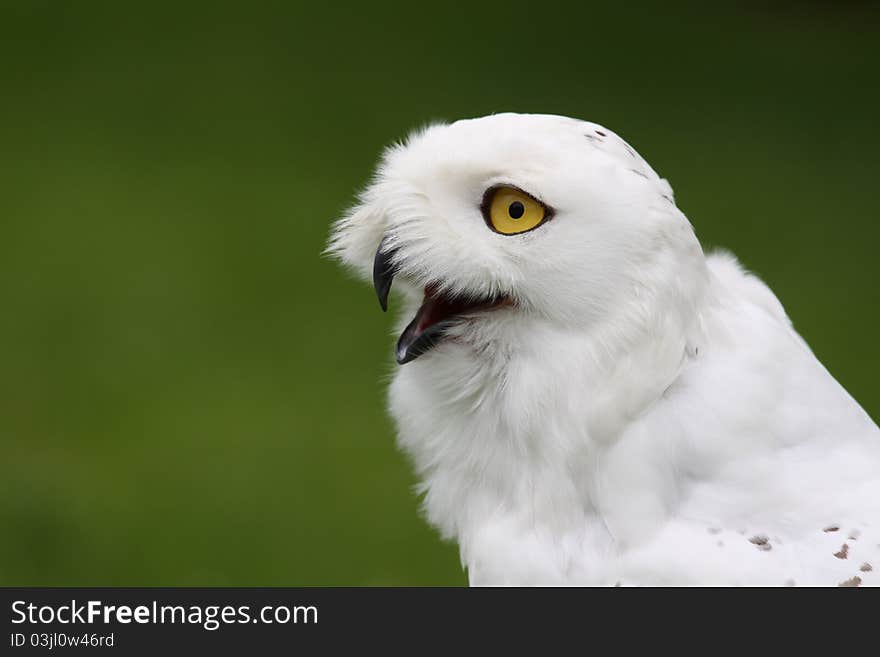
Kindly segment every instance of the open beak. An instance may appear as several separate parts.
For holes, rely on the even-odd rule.
[[[423,302],[412,321],[405,328],[398,341],[396,349],[396,360],[401,365],[414,360],[431,349],[443,340],[449,328],[465,317],[479,311],[486,310],[509,304],[509,299],[503,296],[486,298],[476,298],[460,296],[453,297],[438,291],[438,285],[430,285],[425,288]],[[380,244],[374,260],[373,275],[374,287],[382,310],[386,312],[389,292],[396,270],[392,262],[395,250],[386,248],[386,237]]]

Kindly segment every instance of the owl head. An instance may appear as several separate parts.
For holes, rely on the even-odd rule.
[[[420,357],[442,358],[447,349],[469,349],[475,354],[514,348],[539,327],[614,335],[665,320],[664,315],[687,315],[699,293],[704,256],[689,222],[676,206],[670,186],[628,144],[610,130],[593,123],[552,115],[501,114],[427,127],[386,150],[370,185],[362,192],[356,205],[334,225],[327,251],[373,282],[383,311],[391,290],[401,293],[405,312],[395,356],[401,365]]]

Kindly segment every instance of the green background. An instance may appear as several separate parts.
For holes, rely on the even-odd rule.
[[[396,450],[384,408],[384,381],[392,368],[390,318],[379,311],[371,290],[320,256],[329,224],[351,202],[383,147],[424,123],[512,110],[566,114],[603,123],[628,139],[670,182],[705,246],[727,246],[771,285],[818,356],[876,419],[880,414],[878,323],[878,85],[880,12],[866,3],[746,4],[641,5],[632,3],[376,4],[270,4],[29,2],[0,2],[0,580],[4,585],[393,585],[466,583],[454,546],[442,542],[420,517],[409,464]]]

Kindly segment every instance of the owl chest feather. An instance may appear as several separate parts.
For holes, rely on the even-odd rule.
[[[429,358],[399,370],[389,394],[401,444],[419,470],[427,518],[448,538],[456,540],[473,584],[584,584],[789,583],[835,584],[855,576],[854,563],[837,557],[844,541],[823,529],[834,524],[865,536],[866,542],[849,541],[849,555],[880,543],[870,524],[880,518],[880,438],[875,425],[817,361],[792,330],[757,306],[738,308],[722,321],[709,316],[701,345],[691,344],[674,334],[631,348],[603,365],[589,334],[538,336],[494,361],[480,356],[467,341],[450,342]],[[858,553],[869,565],[872,555]]]

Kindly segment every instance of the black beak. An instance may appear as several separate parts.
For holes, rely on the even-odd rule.
[[[451,296],[442,292],[435,282],[426,286],[422,303],[411,322],[405,328],[398,341],[395,355],[398,363],[402,365],[414,360],[434,347],[445,339],[449,328],[465,317],[481,311],[486,311],[513,304],[506,295],[497,295],[485,297],[463,296]],[[388,297],[397,268],[393,262],[396,249],[388,246],[389,238],[385,236],[380,243],[374,259],[373,270],[373,283],[382,310],[387,311]]]
[[[387,302],[393,279],[396,272],[391,260],[396,250],[386,248],[387,236],[380,243],[374,260],[373,273],[373,277],[374,287],[381,307],[383,311],[387,311]]]

